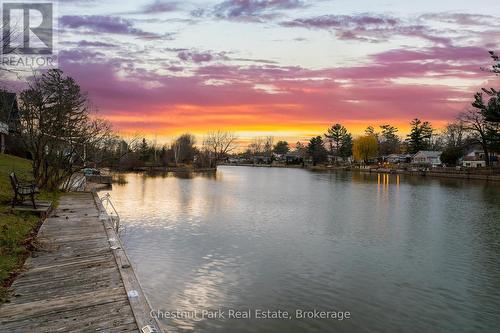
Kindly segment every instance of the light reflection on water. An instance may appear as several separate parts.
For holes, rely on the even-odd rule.
[[[297,309],[344,310],[352,313],[353,319],[341,322],[322,320],[267,321],[263,320],[173,320],[166,322],[173,332],[357,332],[421,332],[495,331],[500,325],[500,204],[500,188],[486,183],[446,179],[428,179],[390,175],[310,172],[302,170],[234,167],[221,167],[216,175],[184,176],[162,175],[154,177],[138,174],[126,174],[127,185],[115,185],[111,193],[126,228],[122,238],[153,308],[165,310],[195,310],[224,308],[249,309],[279,309],[293,311]]]

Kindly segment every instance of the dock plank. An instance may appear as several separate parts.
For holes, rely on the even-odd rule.
[[[12,285],[10,302],[0,306],[0,328],[9,332],[137,332],[139,330],[117,262],[108,240],[108,234],[103,221],[99,219],[99,212],[91,193],[70,193],[62,197],[59,206],[42,225],[39,232],[39,249],[25,263],[24,270]]]

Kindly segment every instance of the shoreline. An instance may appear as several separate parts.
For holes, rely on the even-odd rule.
[[[306,167],[290,165],[291,166],[281,165],[275,165],[231,164],[223,164],[220,166],[239,167],[237,166],[250,167],[279,168],[302,169],[310,171],[324,172],[326,171],[330,172],[345,171],[362,173],[385,174],[401,174],[413,176],[440,178],[448,178],[470,180],[478,180],[490,182],[500,182],[500,174],[486,174],[474,173],[472,169],[464,171],[458,170],[455,172],[448,170],[440,170],[440,168],[424,170],[413,170],[393,169],[379,168],[367,169],[347,167],[321,166],[306,166]]]
[[[177,173],[192,173],[190,172],[199,173],[203,173],[216,172],[218,168],[202,168],[180,167],[171,167],[149,166],[143,167],[137,167],[128,169],[112,168],[108,168],[112,172],[163,172],[170,173],[168,172]]]
[[[447,178],[469,180],[480,180],[490,182],[500,182],[500,174],[494,174],[490,175],[482,174],[477,174],[465,172],[458,172],[454,173],[447,171],[442,171],[430,169],[428,170],[421,170],[413,171],[409,170],[377,169],[351,169],[348,171],[363,173],[393,174],[401,175],[401,174],[413,176],[427,177],[440,178]]]

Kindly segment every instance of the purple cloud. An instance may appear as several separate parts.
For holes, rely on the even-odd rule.
[[[485,55],[488,51],[487,49],[480,47],[475,47],[471,46],[469,47],[434,47],[417,50],[396,49],[377,54],[372,58],[378,63],[390,64],[393,63],[410,62],[419,61],[417,62],[430,61],[434,61],[447,62],[451,61],[456,62],[477,62],[482,63],[486,60]]]
[[[63,62],[68,62],[66,63],[75,62],[82,63],[86,62],[91,63],[89,62],[101,61],[105,58],[103,53],[90,51],[83,49],[74,49],[72,50],[64,50],[59,53],[59,60]]]
[[[222,51],[222,53],[204,52],[191,51],[187,50],[183,50],[177,53],[178,58],[184,61],[188,61],[196,63],[210,62],[210,61],[222,59],[220,60],[226,60],[228,59]]]
[[[394,18],[379,16],[374,16],[362,15],[358,16],[338,15],[324,15],[324,16],[302,19],[298,19],[282,23],[283,26],[290,27],[319,28],[320,29],[344,28],[375,27],[394,27],[398,22],[398,20]]]
[[[178,6],[176,2],[172,2],[158,1],[159,0],[155,1],[155,2],[144,7],[144,13],[154,13],[167,12],[174,11],[178,8],[176,7]]]
[[[434,86],[396,83],[388,79],[396,77],[419,77],[427,71],[444,73],[453,66],[445,64],[438,67],[420,64],[406,64],[402,66],[369,66],[337,69],[309,70],[300,67],[256,66],[245,67],[219,65],[200,68],[195,75],[190,77],[154,74],[154,72],[130,70],[114,61],[102,59],[102,62],[72,61],[66,58],[61,61],[62,68],[75,77],[97,105],[111,118],[120,129],[135,130],[139,125],[136,118],[144,119],[146,115],[175,120],[181,124],[189,123],[207,127],[207,116],[215,118],[209,126],[220,126],[225,119],[221,115],[230,114],[236,116],[247,115],[272,121],[284,116],[299,123],[305,119],[328,122],[331,118],[331,111],[325,109],[324,105],[329,105],[332,109],[345,111],[338,114],[339,119],[393,119],[398,116],[405,121],[416,115],[438,120],[449,119],[463,107],[463,103],[451,103],[448,99],[459,99],[472,96],[470,92],[450,86],[443,86],[438,89]],[[284,93],[270,94],[255,88],[255,84],[271,84]],[[218,107],[230,107],[235,105],[249,105],[248,110],[219,111]],[[347,87],[337,82],[338,78],[346,78],[356,83]],[[191,105],[193,110],[175,111],[177,105]],[[209,79],[218,79],[226,82],[221,85],[206,84]],[[347,101],[358,95],[360,103],[354,107]],[[418,99],[419,103],[408,104],[408,96]],[[163,123],[158,125],[158,129],[174,126]],[[152,87],[144,86],[145,81],[157,83]],[[118,72],[124,70],[127,74],[125,80]],[[296,105],[293,109],[278,105]],[[463,68],[459,68],[455,73],[460,73]],[[204,109],[214,107],[212,111]]]
[[[265,12],[276,10],[293,9],[304,7],[305,5],[302,1],[296,0],[227,0],[215,6],[214,11],[214,15],[219,18],[234,19],[243,19],[254,18],[257,16],[261,15]]]
[[[395,35],[399,35],[420,38],[439,44],[450,45],[451,39],[443,36],[423,25],[418,25],[408,24],[399,19],[393,17],[378,15],[370,15],[364,14],[362,15],[327,15],[309,18],[305,18],[282,22],[281,25],[287,27],[300,27],[310,29],[317,29],[334,30],[338,38],[346,40],[360,40],[372,42],[377,42],[384,41]]]
[[[170,12],[175,11],[177,10],[179,5],[178,2],[159,0],[155,0],[155,1],[144,6],[139,10],[131,13],[136,14],[152,14]]]
[[[449,23],[461,25],[488,26],[499,26],[499,19],[496,17],[488,15],[475,14],[459,13],[430,13],[419,16],[420,19],[429,20],[439,21]]]
[[[61,16],[60,23],[63,27],[74,29],[79,29],[83,28],[95,32],[100,33],[123,34],[145,37],[152,36],[158,36],[155,34],[146,32],[140,29],[134,28],[132,21],[118,17],[110,16],[88,15],[90,16],[78,16],[69,15],[65,16]]]
[[[96,41],[92,41],[82,40],[77,43],[78,48],[79,47],[89,47],[108,48],[112,48],[117,46],[114,44]]]

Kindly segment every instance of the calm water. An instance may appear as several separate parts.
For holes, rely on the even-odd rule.
[[[351,320],[261,320],[201,320],[181,319],[165,321],[174,332],[499,332],[500,322],[500,187],[467,181],[342,173],[315,173],[302,170],[234,167],[221,167],[216,176],[178,177],[171,175],[152,177],[139,174],[126,174],[127,185],[114,185],[111,194],[122,216],[124,244],[153,307],[164,311],[234,309],[288,310],[294,315],[296,309],[350,311]]]

